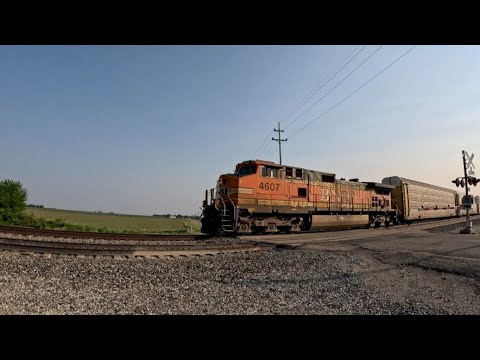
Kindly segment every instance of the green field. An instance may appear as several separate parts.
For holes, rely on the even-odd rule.
[[[156,216],[125,215],[96,213],[79,211],[44,208],[27,207],[26,212],[32,214],[36,217],[42,217],[48,220],[54,220],[60,218],[72,224],[81,225],[97,229],[103,228],[104,230],[118,232],[149,233],[200,233],[200,221],[192,219],[174,218],[174,219]]]

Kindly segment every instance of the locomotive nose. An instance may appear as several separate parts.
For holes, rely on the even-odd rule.
[[[222,175],[221,177],[220,175],[219,181],[220,185],[227,186],[225,185],[229,185],[229,177],[226,175]]]
[[[235,188],[239,186],[239,181],[238,177],[234,176],[230,174],[220,175],[218,182],[218,185],[223,188]]]

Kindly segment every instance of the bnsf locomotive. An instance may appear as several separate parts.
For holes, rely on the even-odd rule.
[[[336,179],[335,174],[282,165],[267,161],[256,160],[242,162],[237,165],[234,173],[221,175],[216,188],[210,190],[210,202],[206,190],[202,216],[202,232],[209,234],[232,233],[264,233],[301,231],[340,227],[374,226],[379,228],[383,223],[386,227],[397,221],[397,210],[393,207],[391,195],[396,186],[373,182],[360,182],[356,179]]]
[[[237,164],[234,174],[225,174],[220,176],[215,189],[210,189],[210,202],[208,189],[206,192],[201,220],[203,233],[212,234],[229,234],[292,232],[336,228],[390,225],[400,222],[408,222],[420,219],[450,217],[463,215],[466,209],[460,202],[460,195],[452,190],[395,176],[384,178],[381,183],[371,182],[360,182],[356,179],[337,179],[335,174],[278,164],[261,160],[252,160]],[[467,203],[473,213],[479,213],[479,197],[463,200],[463,205]]]

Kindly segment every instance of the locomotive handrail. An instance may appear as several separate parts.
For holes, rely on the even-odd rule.
[[[235,228],[236,222],[236,207],[227,190],[227,196],[234,209],[233,227]],[[222,195],[220,191],[217,192],[221,200],[223,205],[223,208],[222,217],[226,214],[226,210],[227,210],[225,202]]]
[[[236,214],[236,208],[237,208],[235,204],[231,198],[229,193],[227,193],[228,198],[233,206],[234,210],[234,220],[235,222]]]
[[[217,192],[217,193],[221,200],[223,204],[223,208],[225,209],[226,207],[225,202],[220,191]]]
[[[229,192],[227,192],[228,200],[229,198],[231,205],[232,203],[233,209],[233,228],[235,231],[236,226],[237,214],[236,208],[237,208],[235,204],[231,198]]]

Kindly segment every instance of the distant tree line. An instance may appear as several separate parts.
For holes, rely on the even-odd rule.
[[[85,225],[68,223],[66,220],[59,218],[52,220],[48,220],[42,217],[38,217],[30,212],[28,213],[25,211],[27,206],[39,208],[44,208],[43,205],[27,204],[27,190],[20,181],[6,179],[0,181],[0,224],[5,225],[10,225],[30,227],[40,229],[57,229],[81,231],[116,232],[118,232],[104,227],[93,227]],[[173,217],[182,218],[198,219],[200,216],[186,216],[178,214]],[[162,215],[154,215],[152,216],[172,217],[171,213]],[[105,212],[97,211],[97,213],[104,214],[116,214],[112,212]],[[123,233],[132,232],[123,229]],[[187,228],[181,232],[188,232]],[[192,228],[190,225],[190,233]]]
[[[178,215],[172,214],[153,214],[154,217],[158,217],[171,218],[171,217],[187,219],[198,219],[201,217],[197,216],[192,216],[177,214]]]

